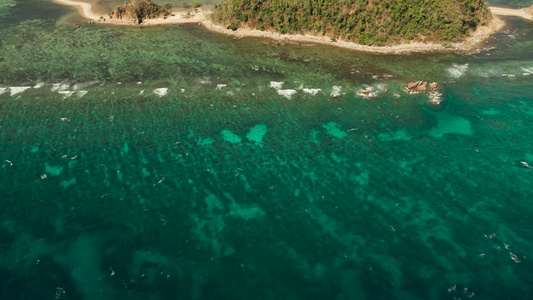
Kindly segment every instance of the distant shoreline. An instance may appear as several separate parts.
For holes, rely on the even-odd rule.
[[[175,24],[198,23],[204,26],[208,30],[230,36],[243,37],[255,37],[268,38],[279,41],[285,42],[308,43],[324,44],[365,52],[380,54],[437,53],[450,53],[454,52],[469,53],[478,52],[485,42],[489,39],[491,35],[500,31],[505,27],[505,22],[497,16],[516,16],[531,20],[533,16],[526,13],[525,9],[511,9],[496,7],[490,7],[494,17],[488,25],[479,27],[473,34],[464,41],[460,43],[451,43],[446,47],[440,44],[426,43],[413,43],[390,46],[368,46],[340,40],[333,42],[329,37],[297,34],[282,34],[275,32],[241,28],[235,31],[228,29],[221,25],[215,24],[209,18],[212,10],[198,9],[173,11],[171,16],[164,18],[146,20],[140,25],[147,26],[170,24]],[[136,25],[134,21],[115,20],[98,14],[93,12],[91,4],[69,0],[51,0],[58,4],[76,7],[81,15],[86,18],[102,24],[125,25]]]

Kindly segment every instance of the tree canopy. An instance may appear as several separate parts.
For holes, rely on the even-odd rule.
[[[487,24],[492,17],[489,8],[483,0],[297,0],[225,0],[220,4],[216,6],[213,16],[214,21],[235,30],[240,27],[264,30],[272,30],[283,34],[296,33],[320,35],[325,35],[335,39],[340,39],[368,45],[387,45],[407,42],[412,40],[438,42],[455,42],[463,39],[480,25]]]
[[[122,5],[118,6],[115,10],[110,13],[110,17],[114,19],[137,20],[139,24],[143,22],[144,19],[151,19],[166,16],[170,13],[168,8],[162,7],[150,0],[131,0],[131,1]]]

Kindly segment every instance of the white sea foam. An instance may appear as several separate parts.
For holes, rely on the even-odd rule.
[[[145,94],[143,93],[146,91],[142,90],[139,92],[139,95]]]
[[[153,91],[153,93],[159,96],[160,97],[162,97],[168,94],[168,88],[158,88]]]
[[[304,88],[302,89],[304,93],[310,94],[312,95],[316,95],[322,90],[320,89],[308,89]]]
[[[372,87],[365,87],[367,88],[360,89],[356,91],[356,95],[359,97],[366,98],[366,99],[373,98],[377,98],[379,94],[379,92],[376,88]]]
[[[0,86],[0,95],[6,92],[7,92],[8,88],[1,88]]]
[[[513,74],[502,74],[501,76],[504,77],[513,78],[516,76]]]
[[[72,96],[75,92],[76,91],[59,91],[58,93],[62,95],[63,95],[63,99],[66,99]]]
[[[279,90],[283,87],[284,83],[285,82],[281,82],[271,81],[270,83],[270,87],[275,89]]]
[[[23,92],[31,88],[31,86],[21,86],[19,87],[10,87],[10,95],[12,96]]]
[[[182,88],[181,90],[180,88],[181,93],[184,93],[185,91],[186,90]]]
[[[333,97],[337,97],[341,96],[341,94],[342,86],[334,86],[333,85],[332,90],[331,96]]]
[[[58,91],[63,91],[68,89],[70,85],[66,83],[57,83],[52,85],[51,91],[53,92]]]
[[[381,83],[376,85],[375,84],[375,88],[380,92],[382,92],[386,90],[386,85]]]
[[[85,96],[88,92],[87,90],[81,90],[77,92],[76,96],[79,98],[81,98]]]
[[[142,81],[140,81],[135,83],[138,85],[141,85],[142,83]]]
[[[227,84],[217,84],[216,89],[217,90],[221,90],[226,87],[227,87]]]
[[[524,67],[520,68],[526,73],[530,73],[529,74],[533,73],[533,67]]]
[[[442,97],[443,95],[437,91],[432,91],[428,93],[428,95],[429,99],[432,104],[438,105],[443,101]]]
[[[447,69],[447,71],[451,77],[456,79],[460,78],[465,74],[468,69],[469,65],[468,63],[463,65],[453,63],[453,67]]]
[[[93,80],[93,81],[78,83],[74,84],[70,89],[73,90],[82,90],[88,87],[96,84],[100,82],[97,80]],[[65,89],[68,88],[67,86]]]
[[[291,99],[293,95],[294,95],[298,92],[297,91],[292,89],[288,89],[284,90],[278,89],[277,93],[282,96],[286,97],[287,99]]]
[[[44,86],[45,84],[44,82],[40,82],[33,86],[34,89],[38,89]]]

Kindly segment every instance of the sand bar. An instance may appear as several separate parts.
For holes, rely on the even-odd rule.
[[[88,3],[81,2],[68,0],[51,0],[55,3],[63,5],[72,6],[76,8],[83,17],[88,19],[95,20],[99,20],[101,15],[93,12],[92,9],[92,5]]]
[[[492,6],[490,8],[493,15],[498,16],[514,16],[523,18],[529,20],[533,20],[533,15],[532,15],[528,13],[527,12],[525,8],[519,9],[517,9],[504,8]]]

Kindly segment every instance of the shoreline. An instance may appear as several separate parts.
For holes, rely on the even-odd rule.
[[[522,18],[528,20],[533,20],[533,15],[532,15],[526,11],[530,8],[527,8],[515,9],[499,7],[495,6],[490,6],[491,11],[493,15],[504,16],[514,16]]]
[[[215,24],[209,18],[211,9],[184,9],[173,11],[171,17],[145,20],[140,26],[145,26],[198,23],[208,30],[217,33],[240,38],[249,37],[269,38],[277,41],[286,42],[329,45],[364,52],[378,54],[400,54],[423,53],[478,53],[491,35],[500,31],[505,27],[506,22],[498,16],[517,16],[525,19],[532,20],[533,16],[529,15],[525,9],[510,9],[490,6],[493,18],[488,25],[480,27],[467,39],[459,43],[450,43],[447,48],[441,44],[427,43],[420,42],[390,46],[369,46],[341,40],[333,42],[330,37],[298,34],[283,35],[276,32],[242,28],[233,31],[221,25]],[[51,0],[55,3],[75,7],[83,17],[101,24],[124,25],[139,25],[132,21],[109,19],[93,12],[91,4],[69,0]]]
[[[328,45],[364,52],[378,54],[400,54],[423,53],[452,53],[456,52],[465,53],[472,53],[481,51],[480,47],[489,39],[491,35],[500,31],[505,27],[506,23],[500,18],[495,16],[489,25],[478,28],[473,34],[464,41],[460,43],[450,43],[451,47],[446,47],[440,44],[428,43],[422,43],[420,42],[390,46],[372,46],[357,44],[352,42],[339,40],[332,42],[329,37],[297,34],[285,35],[274,32],[255,30],[257,29],[239,29],[235,31],[230,30],[221,25],[215,24],[209,20],[203,20],[202,25],[208,30],[222,34],[241,38],[248,37],[254,37],[267,38],[284,42],[312,43]]]
[[[75,7],[78,11],[82,17],[96,21],[100,20],[100,15],[93,12],[92,9],[92,5],[88,3],[68,0],[53,0],[51,1],[57,4]]]

